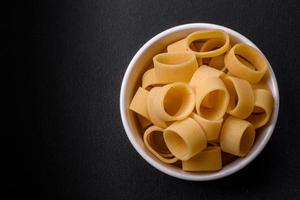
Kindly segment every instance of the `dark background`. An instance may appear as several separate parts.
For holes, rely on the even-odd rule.
[[[62,0],[60,1],[25,1],[11,6],[9,18],[12,40],[2,39],[10,44],[3,54],[10,60],[10,65],[6,65],[12,72],[10,82],[3,86],[14,85],[12,89],[8,91],[13,103],[9,117],[9,131],[5,133],[11,141],[9,149],[4,152],[6,160],[5,166],[13,172],[3,171],[9,177],[4,183],[9,188],[5,191],[12,197],[19,195],[44,199],[212,199],[300,199],[300,127],[299,123],[300,111],[299,103],[300,57],[299,4],[295,1],[277,1],[259,0],[255,1],[215,0],[176,1],[156,0],[147,1],[135,0],[121,0],[117,1],[101,0],[84,0],[80,1]],[[268,145],[255,161],[238,173],[224,179],[210,182],[191,182],[175,179],[159,172],[144,161],[133,148],[127,138],[121,122],[119,110],[119,95],[122,78],[131,59],[137,51],[147,40],[164,30],[180,24],[194,22],[206,22],[220,24],[238,31],[256,43],[269,59],[277,77],[280,93],[280,109],[279,120],[274,133]]]

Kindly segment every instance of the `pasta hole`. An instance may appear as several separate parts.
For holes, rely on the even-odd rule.
[[[205,41],[206,40],[196,40],[192,42],[189,46],[189,48],[196,52],[200,52],[202,46]]]
[[[169,90],[164,98],[164,103],[163,101],[165,112],[171,116],[172,116],[176,117],[184,115],[188,115],[192,110],[194,105],[190,102],[193,102],[194,98],[191,92],[185,87],[181,85],[177,85],[169,89]]]
[[[257,70],[253,64],[248,60],[244,57],[240,55],[236,55],[237,59],[244,65],[249,68],[256,71]]]
[[[170,152],[165,143],[162,132],[157,131],[153,131],[151,135],[149,135],[149,142],[154,150],[155,150],[160,153],[166,154],[170,153]]]
[[[205,118],[209,120],[217,120],[221,118],[224,114],[226,110],[225,103],[226,103],[225,98],[226,98],[225,95],[224,91],[220,90],[216,90],[213,94],[214,100],[214,104],[213,106],[209,108],[202,105],[202,103],[201,102],[200,109],[200,114]],[[208,94],[209,96],[212,92]]]

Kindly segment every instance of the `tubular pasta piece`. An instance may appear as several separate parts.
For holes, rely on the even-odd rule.
[[[250,150],[254,142],[255,136],[255,129],[253,125],[247,121],[230,116],[225,121],[222,128],[220,138],[220,143],[222,151],[241,157],[244,157]]]
[[[153,86],[164,85],[162,84],[167,84],[167,82],[161,81],[158,80],[155,73],[154,68],[152,68],[148,70],[143,74],[142,81],[142,86],[144,89],[148,89]]]
[[[172,83],[173,82],[189,82],[194,73],[197,69],[198,68],[198,64],[196,58],[193,54],[189,53],[162,53],[157,55],[153,58],[155,75],[156,75],[156,79],[160,82]]]
[[[204,150],[198,154],[188,160],[184,161],[182,161],[182,169],[185,171],[216,171],[221,169],[222,168],[222,164],[221,151],[220,147],[216,146],[210,146],[212,147],[208,147]]]
[[[193,119],[200,124],[204,131],[207,139],[207,141],[212,142],[218,140],[220,131],[222,124],[223,120],[222,118],[217,120],[208,120],[192,112],[191,117]]]
[[[166,145],[164,141],[163,135],[163,131],[164,131],[162,128],[154,126],[150,126],[145,132],[143,137],[145,145],[149,151],[153,154],[160,160],[165,163],[169,163],[168,164],[177,162],[179,160],[171,154]]]
[[[188,50],[187,44],[186,42],[186,38],[185,38],[183,39],[182,39],[167,46],[167,52],[170,53],[176,53],[187,52]]]
[[[146,102],[148,112],[149,116],[149,117],[151,121],[154,125],[162,128],[166,128],[168,125],[165,121],[161,120],[157,115],[158,114],[154,111],[153,107],[158,106],[155,103],[155,97],[156,97],[158,92],[160,88],[161,87],[155,87],[150,90],[149,95]]]
[[[200,81],[205,78],[214,77],[220,77],[224,75],[226,75],[221,71],[217,70],[211,67],[204,65],[202,65],[196,70],[191,79],[189,84],[190,84],[191,87],[196,88],[199,84]]]
[[[204,31],[200,31],[194,32],[188,35],[186,39],[187,44],[188,48],[189,51],[196,55],[197,58],[208,58],[217,56],[222,54],[226,52],[229,48],[230,44],[229,39],[229,35],[223,31],[221,30],[202,30]],[[203,52],[198,52],[191,49],[190,46],[192,43],[198,40],[206,40],[209,39],[218,39],[222,41],[223,41],[223,43],[221,47],[217,49],[209,51]]]
[[[168,148],[172,154],[176,157],[181,160],[187,160],[189,159],[200,152],[204,149],[206,148],[207,142],[205,134],[201,127],[196,121],[191,118],[187,118],[183,120],[175,122],[166,129],[164,131],[164,136],[165,142]]]
[[[250,84],[245,80],[244,80],[230,76],[226,76],[223,80],[224,83],[229,93],[230,97],[229,106],[228,104],[227,112],[232,115],[241,119],[246,119],[244,118],[250,117],[249,116],[253,110],[254,106],[254,97],[252,88]]]
[[[170,121],[181,120],[185,118],[191,114],[195,106],[195,98],[194,93],[192,89],[188,84],[184,83],[177,82],[175,83],[169,84],[162,87],[158,90],[157,94],[153,100],[153,105],[152,109],[155,113],[157,117],[164,121]]]
[[[148,97],[149,93],[148,91],[140,87],[139,87],[130,104],[129,109],[137,113],[147,119],[150,119],[148,113],[146,104],[143,102],[146,102]]]
[[[208,120],[218,120],[222,118],[226,111],[229,101],[229,94],[223,82],[220,78],[214,77],[209,77],[211,78],[202,79],[199,81],[199,85],[196,89],[196,106],[197,114],[198,114],[202,117]],[[214,106],[211,108],[204,107],[202,104],[203,100],[209,95],[214,95]]]
[[[226,67],[229,71],[233,75],[246,80],[250,82],[251,83],[255,83],[259,82],[266,72],[268,68],[268,63],[266,59],[259,51],[252,47],[248,45],[239,43],[239,44],[234,45],[230,50],[225,58],[224,62]],[[246,64],[241,62],[241,59],[237,59],[237,55],[242,57],[251,63],[251,64],[256,69],[249,68]]]
[[[251,123],[252,123],[255,128],[259,128],[265,125],[269,120],[272,114],[273,106],[273,97],[270,91],[263,89],[257,89],[255,90],[254,91],[254,98],[255,100],[254,105],[254,109],[253,113],[246,119]]]

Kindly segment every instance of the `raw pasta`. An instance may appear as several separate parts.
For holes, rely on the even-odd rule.
[[[238,156],[242,157],[246,155],[250,150],[253,144],[255,137],[255,130],[253,125],[247,121],[230,116],[225,121],[222,128],[220,138],[220,144],[222,151]]]
[[[251,83],[256,83],[260,81],[261,79],[265,74],[268,68],[268,63],[264,56],[257,50],[256,49],[245,44],[243,44],[239,43],[239,44],[234,45],[230,50],[224,60],[226,68],[228,69],[230,73],[238,77],[246,80],[250,82]],[[240,56],[247,60],[251,63],[253,67],[251,68],[247,65],[242,62],[241,61],[237,56]]]
[[[230,76],[226,76],[223,80],[230,95],[230,99],[229,104],[227,110],[228,113],[241,119],[245,119],[246,118],[250,115],[253,110],[254,104],[254,97],[252,88],[249,82],[241,79]]]
[[[273,108],[273,98],[271,92],[265,89],[258,89],[254,90],[254,97],[255,101],[254,102],[254,107],[255,105],[253,112],[249,118],[247,120],[253,124],[255,128],[259,128],[265,125],[269,120],[271,116]]]
[[[173,156],[167,148],[163,138],[163,133],[164,129],[154,126],[150,126],[145,132],[143,137],[145,145],[151,153],[153,153],[157,158],[166,163],[174,163],[179,160]]]
[[[207,172],[221,170],[223,166],[233,161],[238,157],[245,157],[250,152],[255,140],[256,130],[266,125],[272,116],[274,100],[267,84],[269,78],[268,69],[268,62],[260,51],[245,44],[238,43],[231,47],[229,35],[225,32],[220,30],[204,30],[191,33],[185,37],[167,46],[167,51],[153,56],[153,67],[147,70],[141,77],[142,83],[134,94],[129,109],[137,114],[137,121],[140,125],[145,146],[154,157],[167,164],[171,164],[175,167],[181,167],[183,171],[200,171]]]
[[[186,161],[182,161],[182,169],[185,171],[216,171],[221,169],[222,168],[222,164],[221,151],[220,147],[216,146],[210,146],[212,147],[208,147],[201,152],[190,159]]]
[[[206,137],[204,132],[200,125],[194,120],[191,118],[187,118],[183,120],[175,122],[167,128],[165,129],[164,134],[165,143],[171,152],[174,156],[181,160],[187,160],[203,150],[206,147],[207,143]]]
[[[192,76],[197,69],[198,68],[198,64],[196,58],[193,54],[189,53],[163,53],[157,55],[153,58],[154,68],[156,79],[160,82],[170,83],[177,82],[189,82]]]

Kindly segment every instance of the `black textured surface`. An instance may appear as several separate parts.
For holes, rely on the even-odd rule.
[[[12,29],[14,38],[11,42],[9,50],[12,56],[15,88],[12,92],[16,101],[13,119],[18,119],[18,124],[14,123],[11,129],[15,147],[8,163],[15,163],[13,172],[8,183],[10,195],[18,194],[43,199],[222,199],[300,199],[300,128],[299,124],[300,110],[299,104],[300,94],[300,59],[299,4],[295,1],[275,1],[259,0],[255,1],[213,0],[178,1],[154,0],[149,1],[131,0],[110,1],[106,0],[89,0],[81,1],[63,0],[61,1],[46,1],[24,2],[15,6],[11,12]],[[281,96],[279,120],[271,140],[260,156],[242,171],[224,179],[210,182],[190,182],[176,179],[163,174],[146,163],[131,146],[122,127],[119,110],[119,94],[122,78],[128,64],[135,53],[145,42],[156,34],[173,26],[192,22],[209,22],[227,26],[243,34],[256,43],[269,59],[277,76]]]

